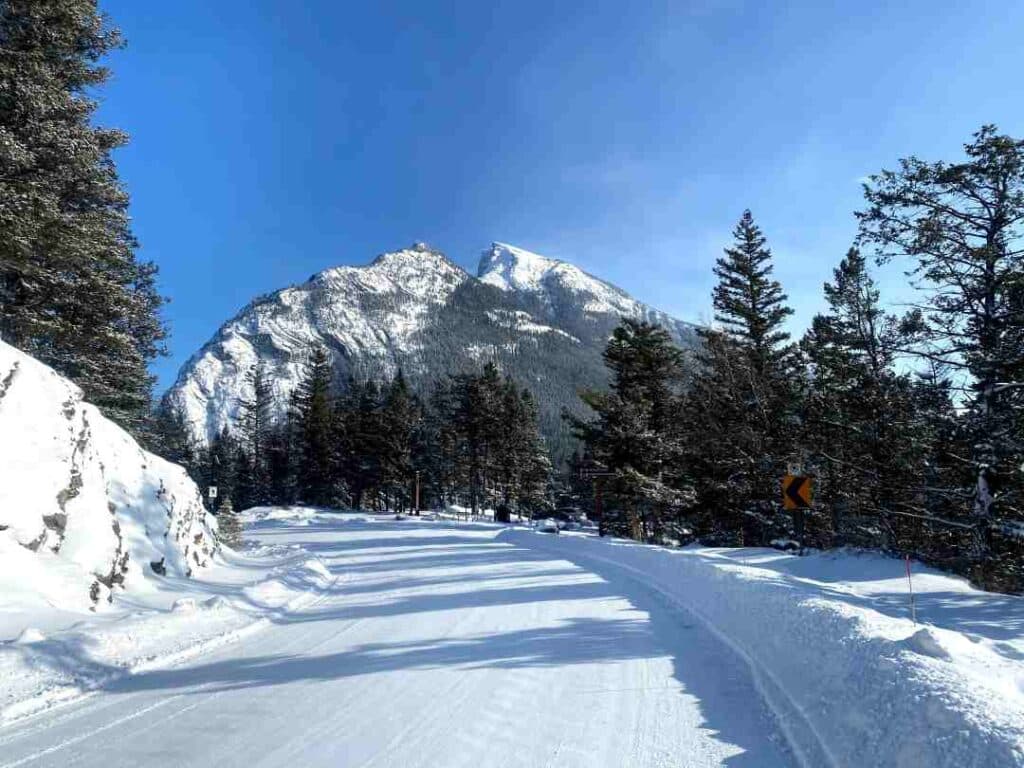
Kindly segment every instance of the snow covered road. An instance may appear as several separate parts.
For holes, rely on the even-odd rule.
[[[402,766],[776,766],[792,765],[794,761],[745,664],[696,620],[623,572],[586,570],[540,544],[541,534],[502,535],[498,527],[422,521],[397,521],[321,515],[309,520],[270,520],[258,525],[255,536],[267,544],[297,543],[324,562],[336,579],[313,603],[276,617],[266,628],[227,647],[177,667],[122,676],[85,700],[0,728],[0,766]]]

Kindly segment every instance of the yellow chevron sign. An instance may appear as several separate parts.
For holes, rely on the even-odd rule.
[[[788,475],[784,477],[782,485],[784,508],[790,510],[810,508],[812,503],[812,482],[810,476]]]

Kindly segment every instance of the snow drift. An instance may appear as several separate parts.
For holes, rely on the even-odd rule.
[[[110,599],[113,588],[138,589],[155,573],[189,577],[195,569],[207,566],[217,546],[215,522],[206,512],[200,493],[183,469],[144,451],[129,435],[85,401],[78,387],[27,355],[0,341],[0,590],[5,611],[45,604],[55,609],[80,610]]]

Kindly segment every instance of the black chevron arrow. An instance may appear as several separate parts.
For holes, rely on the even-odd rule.
[[[807,485],[809,478],[805,477],[793,477],[785,489],[785,493],[794,504],[798,507],[805,507],[809,506],[809,501],[803,496],[803,488]]]

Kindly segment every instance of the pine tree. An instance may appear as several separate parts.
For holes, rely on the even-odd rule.
[[[500,412],[501,425],[495,437],[494,473],[498,504],[509,511],[542,507],[546,500],[548,479],[551,471],[551,463],[537,424],[537,407],[528,390],[521,389],[507,376],[502,385]]]
[[[899,340],[899,326],[880,309],[879,294],[860,252],[852,248],[834,271],[834,282],[824,284],[824,292],[830,310],[815,317],[802,345],[812,366],[812,379],[808,387],[803,441],[817,472],[817,498],[832,508],[835,521],[842,526],[846,517],[871,521],[871,529],[892,528],[892,515],[901,511],[922,513],[916,480],[934,461],[934,435],[923,415],[917,387],[909,375],[898,375],[894,369],[894,352]],[[881,544],[878,540],[858,543]]]
[[[733,232],[734,243],[717,262],[714,272],[719,281],[714,290],[713,296],[716,321],[720,323],[725,333],[747,352],[756,375],[762,378],[779,374],[777,369],[784,366],[791,350],[787,345],[789,334],[783,330],[783,325],[793,311],[785,303],[787,298],[778,282],[770,277],[773,270],[771,252],[761,231],[754,221],[750,211],[746,209]]]
[[[441,506],[456,502],[455,494],[458,490],[457,465],[459,450],[459,437],[455,418],[456,408],[456,399],[452,381],[447,379],[437,382],[429,397],[423,420],[423,431],[421,439],[420,462],[422,487],[424,492],[424,502],[428,498]]]
[[[386,499],[397,511],[404,511],[411,503],[411,484],[414,480],[413,455],[413,438],[418,429],[421,416],[419,404],[411,392],[404,376],[400,370],[387,389],[381,411],[380,454],[382,477]]]
[[[297,438],[298,428],[293,414],[288,413],[271,430],[268,436],[266,451],[266,465],[269,499],[274,505],[289,505],[294,503],[298,497],[297,481],[299,458],[299,442]]]
[[[239,510],[245,510],[257,505],[255,474],[251,455],[245,448],[242,442],[236,440],[234,453],[232,457],[233,463],[233,479],[234,479],[232,500],[235,508]]]
[[[372,508],[379,509],[381,500],[376,493],[383,481],[384,435],[381,394],[375,381],[359,382],[350,378],[345,393],[338,399],[335,415],[335,453],[339,476],[344,480],[351,505],[357,509],[364,509],[369,498]]]
[[[162,402],[154,412],[147,430],[147,439],[145,443],[147,449],[171,462],[185,467],[197,483],[201,479],[197,472],[201,464],[199,460],[197,448],[193,440],[183,413],[167,402]]]
[[[242,398],[239,403],[238,429],[242,446],[247,455],[250,470],[252,486],[247,492],[252,504],[265,504],[269,502],[271,494],[270,485],[270,441],[274,430],[273,419],[274,400],[270,382],[262,364],[251,367],[249,378],[253,393],[251,398]]]
[[[799,458],[796,439],[799,428],[802,377],[797,353],[782,325],[793,311],[785,305],[786,295],[772,277],[771,253],[749,210],[745,211],[734,232],[735,242],[717,262],[715,273],[720,280],[714,291],[715,317],[722,328],[701,330],[703,347],[698,356],[696,373],[685,402],[688,430],[686,444],[689,464],[698,480],[702,531],[729,539],[737,535],[742,543],[757,543],[782,533],[778,485],[790,461]]]
[[[312,504],[328,506],[335,504],[339,496],[339,480],[335,460],[336,451],[333,442],[335,431],[332,401],[332,370],[326,351],[317,345],[312,351],[305,375],[293,394],[292,399],[298,445],[298,452],[301,458],[297,474],[298,493],[300,498]]]
[[[497,441],[500,430],[500,398],[501,378],[496,366],[493,362],[486,364],[481,376],[465,375],[456,378],[457,405],[453,415],[461,445],[456,464],[462,485],[467,489],[472,514],[477,515],[482,508],[493,503],[492,486]]]
[[[0,136],[0,272],[0,335],[75,381],[84,390],[86,398],[132,432],[142,437],[149,413],[153,380],[146,366],[161,350],[165,332],[158,314],[162,301],[155,288],[155,266],[135,260],[136,242],[129,228],[128,197],[113,166],[112,151],[127,141],[125,133],[92,125],[97,104],[93,95],[110,75],[97,61],[122,44],[120,34],[106,24],[92,0],[11,0],[0,4]]]
[[[998,133],[994,126],[983,126],[965,147],[966,158],[959,163],[927,162],[912,157],[900,161],[899,170],[877,173],[865,187],[866,208],[857,214],[860,224],[859,242],[873,247],[879,260],[904,259],[912,262],[912,273],[924,294],[924,306],[907,317],[904,325],[912,334],[906,349],[953,372],[955,381],[962,383],[966,409],[963,443],[970,448],[971,478],[963,484],[971,498],[970,512],[975,522],[974,557],[981,562],[990,558],[993,533],[1009,522],[1022,519],[1024,446],[1017,416],[1024,401],[1024,306],[1021,301],[1021,286],[1024,273],[1024,142]]]
[[[614,332],[603,355],[611,374],[611,392],[587,391],[581,397],[598,416],[589,422],[568,415],[576,436],[584,441],[592,457],[614,475],[606,481],[607,506],[602,523],[604,529],[641,540],[657,539],[679,520],[691,501],[691,491],[687,475],[682,466],[678,413],[678,392],[683,376],[683,354],[673,345],[667,332],[655,325],[626,318]]]
[[[207,464],[205,485],[217,487],[219,499],[234,499],[237,491],[236,474],[236,461],[238,449],[237,443],[226,426],[213,439],[207,453]]]

